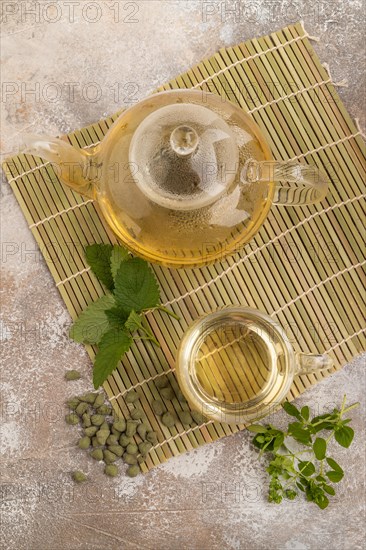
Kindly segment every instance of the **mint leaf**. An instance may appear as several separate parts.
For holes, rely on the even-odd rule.
[[[128,318],[126,314],[118,308],[114,307],[106,311],[106,315],[112,328],[123,330],[124,328],[125,323],[127,319]]]
[[[259,433],[265,433],[267,432],[267,428],[261,425],[252,424],[252,425],[247,426],[247,429],[252,432]]]
[[[315,471],[315,467],[313,463],[308,461],[300,461],[298,464],[299,471],[301,472],[302,476],[308,477],[312,475]]]
[[[112,278],[110,263],[111,259],[112,248],[113,249],[112,245],[106,244],[94,244],[86,246],[85,251],[85,255],[87,262],[90,266],[92,271],[97,277],[105,286],[109,290],[113,290],[114,286],[113,276]]]
[[[96,389],[103,384],[103,383],[117,366],[119,361],[124,353],[128,351],[133,341],[131,337],[127,332],[112,329],[104,334],[99,344],[99,348],[95,358],[93,373],[93,380],[94,388]]]
[[[303,406],[301,409],[301,415],[303,419],[307,421],[309,418],[310,414],[310,410],[308,406]]]
[[[322,484],[324,485],[322,486],[324,491],[329,494],[333,496],[335,495],[335,491],[334,488],[326,484]]]
[[[115,281],[117,273],[118,270],[122,262],[128,259],[129,255],[127,249],[117,245],[114,245],[112,251],[111,250],[110,263],[110,267],[112,276],[114,281]]]
[[[321,438],[316,438],[316,439],[313,445],[313,450],[315,455],[318,460],[322,460],[325,458],[327,445],[325,439]]]
[[[343,473],[343,470],[341,466],[333,459],[329,457],[327,457],[326,460],[328,464],[333,470]]]
[[[318,433],[319,431],[326,430],[333,430],[335,425],[329,422],[322,422],[316,426],[313,426],[311,423],[311,428],[313,433]]]
[[[343,426],[343,427],[335,431],[334,437],[339,444],[344,447],[347,448],[351,445],[354,435],[354,431],[351,427],[347,426]]]
[[[143,310],[155,307],[159,304],[160,294],[157,282],[153,273],[150,267],[144,260],[137,258],[132,258],[121,263],[116,276],[115,285],[115,295],[117,306],[127,313],[130,313],[132,309],[138,313]]]
[[[329,504],[329,500],[324,494],[319,497],[318,498],[315,502],[318,506],[321,509],[325,509]]]
[[[343,472],[335,471],[328,471],[327,473],[326,471],[326,476],[327,476],[329,480],[335,483],[339,482],[343,477],[344,476]]]
[[[301,416],[300,412],[297,408],[296,406],[291,403],[287,402],[284,402],[282,406],[286,413],[297,418],[299,420],[301,420]]]
[[[88,306],[80,315],[78,319],[75,321],[70,330],[69,335],[74,341],[87,344],[97,344],[109,327],[109,321],[105,311],[112,307],[116,304],[115,303],[113,295],[107,294]]]
[[[284,441],[285,435],[284,433],[280,433],[282,434],[277,435],[273,443],[273,451],[276,452],[277,452],[282,445]]]
[[[128,318],[125,323],[125,328],[132,333],[142,327],[142,317],[133,310],[132,310]]]
[[[304,428],[303,430],[302,424],[296,422],[294,423],[290,423],[288,428],[288,432],[293,438],[301,443],[307,444],[311,443],[311,439],[309,434]]]

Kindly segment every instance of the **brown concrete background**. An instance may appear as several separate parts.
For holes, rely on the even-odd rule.
[[[100,466],[74,447],[78,431],[63,424],[63,403],[67,397],[90,387],[90,363],[83,348],[69,341],[66,335],[70,319],[39,252],[8,184],[3,182],[2,191],[1,380],[1,514],[2,548],[20,550],[129,549],[298,550],[365,549],[365,429],[365,365],[362,357],[297,400],[319,411],[340,401],[345,392],[351,401],[361,401],[361,408],[354,413],[355,441],[350,451],[337,448],[338,461],[347,467],[346,478],[339,484],[338,497],[325,512],[301,500],[276,506],[266,502],[266,475],[247,433],[241,433],[168,462],[145,476],[130,480],[122,475],[115,480],[105,479]],[[59,0],[57,9],[48,2],[38,2],[36,16],[25,11],[32,2],[2,2],[2,53],[1,144],[4,157],[18,149],[23,132],[64,133],[94,121],[147,94],[157,86],[218,49],[271,31],[302,18],[308,31],[322,39],[315,47],[322,61],[329,63],[334,81],[348,79],[349,86],[339,91],[351,115],[359,118],[364,129],[364,10],[362,1],[228,1],[214,1],[182,0],[119,2],[119,13],[113,1],[75,2],[73,14],[69,4]],[[90,474],[89,484],[75,488],[69,472],[78,467]],[[63,378],[65,368],[79,368],[83,374],[82,381],[66,383]],[[275,422],[284,423],[284,414],[278,413]]]

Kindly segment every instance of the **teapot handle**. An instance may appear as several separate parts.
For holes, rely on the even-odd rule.
[[[23,138],[22,148],[24,153],[38,156],[51,163],[56,174],[62,182],[77,192],[89,198],[95,199],[96,195],[95,191],[96,175],[96,147],[87,150],[83,149],[76,149],[65,141],[61,139],[49,136],[39,136],[31,134],[26,134]]]
[[[249,159],[245,164],[241,172],[241,184],[244,185],[252,184],[257,182],[274,183],[275,189],[274,196],[272,202],[279,205],[291,206],[313,204],[322,201],[327,194],[328,186],[328,181],[327,177],[323,172],[313,165],[308,165],[300,163],[296,161],[257,161],[253,159]]]

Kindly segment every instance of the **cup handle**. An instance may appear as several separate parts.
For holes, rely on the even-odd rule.
[[[325,354],[315,354],[297,353],[295,357],[295,375],[301,375],[313,373],[327,370],[333,367],[333,359],[329,355]]]
[[[257,161],[249,158],[246,162],[241,172],[241,180],[242,186],[259,182],[269,183],[273,181],[275,188],[274,196],[272,201],[274,204],[290,206],[312,204],[319,202],[326,196],[328,188],[328,181],[327,177],[323,172],[313,165],[302,164],[296,161]]]

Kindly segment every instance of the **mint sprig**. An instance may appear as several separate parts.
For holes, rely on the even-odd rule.
[[[300,411],[293,403],[285,402],[283,408],[289,416],[296,417],[297,421],[290,423],[285,431],[278,429],[271,425],[251,425],[247,429],[256,433],[253,439],[254,446],[260,449],[260,456],[266,453],[270,456],[270,462],[266,469],[270,477],[268,499],[271,502],[279,503],[285,498],[293,500],[303,491],[307,500],[316,503],[322,510],[329,505],[329,496],[335,496],[335,487],[328,483],[338,483],[344,477],[344,472],[340,465],[333,458],[328,455],[328,445],[333,436],[337,443],[343,447],[347,448],[351,445],[354,435],[353,429],[349,426],[350,418],[344,418],[345,414],[360,404],[356,403],[346,407],[346,395],[340,409],[311,418],[309,407],[305,406]],[[331,432],[327,437],[322,437],[318,434],[323,431]]]
[[[118,245],[94,244],[86,247],[85,252],[86,259],[92,271],[110,292],[87,307],[80,315],[71,328],[69,334],[71,338],[80,343],[98,345],[93,372],[93,379],[94,387],[99,388],[116,367],[121,358],[130,348],[134,340],[142,339],[149,340],[159,346],[159,344],[147,323],[144,314],[148,310],[157,308],[178,319],[174,313],[160,305],[160,294],[159,287],[153,272],[147,262],[139,258],[133,258],[126,249]]]

